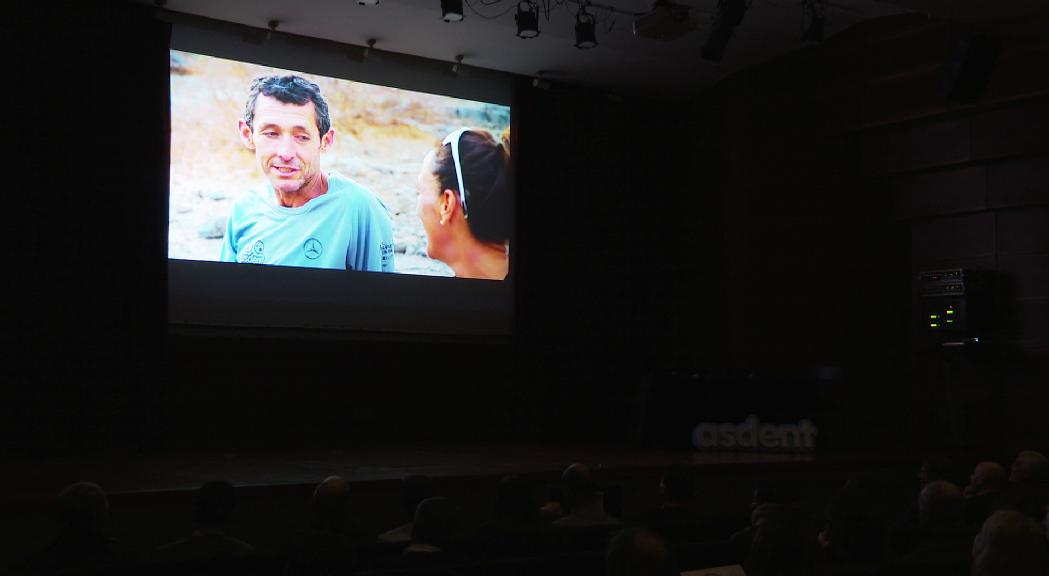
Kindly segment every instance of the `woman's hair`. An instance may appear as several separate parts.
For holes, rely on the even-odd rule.
[[[509,130],[503,133],[500,142],[485,130],[468,130],[459,137],[458,150],[462,171],[463,185],[466,189],[467,222],[474,237],[483,242],[502,243],[510,239],[512,224],[512,177],[510,167]],[[455,164],[450,144],[438,146],[435,152],[434,169],[442,190],[450,189],[460,193]]]

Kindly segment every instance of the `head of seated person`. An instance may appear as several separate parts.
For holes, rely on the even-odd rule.
[[[1011,482],[1021,484],[1032,484],[1043,485],[1049,482],[1049,460],[1042,454],[1038,452],[1030,450],[1025,450],[1018,454],[1011,467],[1009,479]]]
[[[57,520],[61,527],[59,535],[43,550],[20,562],[15,571],[26,572],[45,572],[67,570],[102,565],[119,560],[113,541],[109,536],[109,508],[106,494],[96,483],[78,482],[65,487],[57,498]]]
[[[311,527],[316,530],[338,533],[344,533],[349,529],[350,513],[350,487],[347,481],[337,476],[329,476],[316,487],[312,499],[312,512]]]
[[[221,528],[227,524],[236,506],[236,497],[235,490],[231,484],[225,481],[213,480],[202,485],[198,490],[195,496],[194,517],[199,526]]]
[[[429,476],[421,475],[409,475],[402,478],[402,506],[408,517],[413,517],[415,512],[422,501],[435,495],[433,481]]]
[[[964,492],[965,497],[972,497],[999,491],[1007,484],[1008,474],[1003,466],[997,462],[991,461],[984,461],[977,464],[970,475],[970,481]]]
[[[417,508],[414,518],[411,537],[411,545],[405,551],[409,553],[422,552],[444,552],[453,541],[458,524],[458,511],[450,499],[440,496],[435,496],[422,501]]]
[[[572,512],[593,506],[600,505],[600,494],[592,468],[584,463],[573,463],[564,470],[561,481],[566,504]]]
[[[58,516],[65,535],[84,540],[94,540],[102,542],[107,541],[109,529],[109,509],[107,497],[101,487],[96,484],[88,482],[78,482],[68,486],[60,493],[58,501]]]
[[[622,531],[613,537],[608,544],[605,558],[606,576],[675,576],[679,574],[668,544],[657,534],[649,529],[635,528]]]
[[[801,503],[801,492],[797,484],[784,478],[766,477],[756,481],[753,494],[751,514],[751,524],[756,525],[771,521],[785,521],[794,522],[800,514],[807,517],[808,513]]]
[[[921,528],[932,529],[944,529],[961,527],[964,522],[964,500],[961,488],[947,481],[939,480],[927,483],[920,493],[919,498],[919,520]]]
[[[1049,574],[1049,544],[1043,531],[1036,521],[1022,513],[1011,510],[1000,510],[988,517],[973,542],[972,555],[973,559],[972,576],[1029,576]]]

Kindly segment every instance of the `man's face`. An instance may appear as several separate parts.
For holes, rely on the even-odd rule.
[[[263,173],[277,191],[283,194],[295,194],[312,183],[319,172],[321,154],[330,148],[334,140],[333,128],[323,135],[318,132],[314,105],[311,101],[303,105],[285,103],[271,97],[259,95],[255,105],[253,127],[248,127],[244,121],[240,121],[240,134],[246,146],[253,151]]]

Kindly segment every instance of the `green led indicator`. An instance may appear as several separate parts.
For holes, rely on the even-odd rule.
[[[930,319],[938,319],[939,317],[939,315],[936,315],[934,314],[929,316]]]
[[[946,314],[950,315],[953,314],[954,314],[954,310],[950,309],[948,309],[947,311],[946,309]]]
[[[945,321],[949,324],[954,322],[952,321],[954,320],[949,319]]]
[[[937,323],[930,323],[930,327],[939,327],[939,324]]]

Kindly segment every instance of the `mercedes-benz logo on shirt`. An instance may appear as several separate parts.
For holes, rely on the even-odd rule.
[[[315,238],[309,238],[304,244],[303,248],[305,255],[308,259],[315,260],[322,254],[323,247],[320,241]]]

